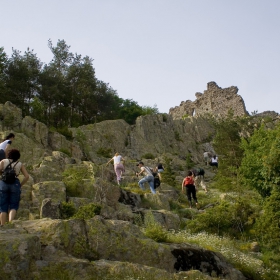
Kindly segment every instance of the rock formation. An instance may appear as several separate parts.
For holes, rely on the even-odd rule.
[[[149,214],[160,224],[167,229],[178,230],[183,220],[170,210],[170,200],[178,200],[179,194],[177,190],[167,184],[162,183],[161,190],[155,195],[148,192],[140,195],[116,185],[112,166],[106,168],[105,163],[117,151],[126,157],[125,182],[127,186],[136,184],[135,170],[137,161],[144,158],[145,163],[152,166],[167,156],[178,171],[175,176],[177,184],[180,184],[185,174],[187,154],[191,155],[191,159],[196,163],[202,162],[202,151],[206,145],[211,149],[211,139],[215,129],[203,118],[190,118],[177,120],[165,115],[143,116],[138,118],[135,125],[131,126],[122,120],[108,121],[71,129],[73,136],[73,142],[58,133],[50,132],[45,125],[29,117],[22,118],[21,110],[8,102],[0,106],[0,130],[2,138],[11,130],[17,135],[11,146],[21,150],[21,159],[31,176],[29,182],[23,186],[20,205],[16,220],[0,229],[0,274],[3,279],[110,279],[107,275],[137,273],[149,276],[156,274],[158,279],[185,279],[190,273],[194,274],[200,279],[211,279],[210,274],[226,279],[245,280],[241,272],[228,263],[222,255],[190,244],[169,244],[157,242],[145,236],[140,228],[136,225],[135,220],[144,218]],[[77,210],[86,205],[93,203],[101,205],[100,213],[92,218],[86,219],[64,219],[62,210],[65,203],[70,203]],[[145,159],[147,153],[153,154],[155,159]],[[72,182],[78,174],[82,174],[78,181]]]
[[[238,88],[234,86],[227,88],[222,89],[214,82],[209,82],[207,85],[207,90],[204,91],[204,93],[195,93],[196,98],[197,99],[193,102],[189,100],[181,102],[180,106],[170,108],[169,113],[173,119],[181,119],[187,116],[197,116],[210,115],[218,117],[223,117],[227,115],[230,109],[232,111],[234,116],[242,116],[248,114],[246,110],[244,102],[241,96],[237,94]]]

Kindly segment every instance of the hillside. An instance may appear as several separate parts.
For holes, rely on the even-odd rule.
[[[203,117],[187,117],[183,119],[175,119],[165,114],[149,115],[138,117],[134,126],[122,120],[110,120],[69,129],[72,133],[72,138],[68,139],[55,131],[50,131],[46,125],[28,116],[23,118],[21,110],[9,102],[0,105],[0,130],[2,138],[11,131],[17,135],[11,147],[21,150],[21,160],[27,168],[31,178],[22,190],[20,207],[15,221],[0,228],[1,261],[3,265],[0,271],[2,279],[223,279],[267,279],[267,269],[261,258],[261,252],[258,240],[227,237],[209,231],[209,223],[204,230],[197,217],[206,217],[210,222],[212,210],[237,205],[239,193],[235,190],[223,191],[212,182],[218,171],[203,163],[203,152],[206,150],[214,154],[213,140],[216,134],[216,129],[211,119]],[[199,208],[189,209],[186,196],[181,193],[181,183],[190,167],[203,167],[206,173],[205,180],[210,192],[206,193],[201,189],[198,190]],[[143,160],[145,165],[154,167],[161,161],[165,167],[162,183],[155,196],[150,193],[148,186],[144,192],[138,187],[136,173],[138,160]],[[117,185],[112,165],[106,167],[106,163],[113,155],[117,151],[126,159],[126,169],[120,186]],[[242,197],[250,197],[252,205],[260,198],[256,192],[248,190]],[[243,226],[253,215],[249,215],[238,225]],[[229,217],[225,215],[218,217],[224,221]],[[222,220],[213,221],[213,228]],[[188,232],[197,226],[197,233]],[[261,212],[257,205],[253,205],[255,211]],[[271,119],[266,125],[274,125]]]

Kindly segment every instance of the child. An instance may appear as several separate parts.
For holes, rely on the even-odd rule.
[[[191,209],[192,207],[192,197],[195,202],[197,207],[198,203],[196,195],[196,189],[194,183],[194,176],[192,172],[190,171],[188,171],[188,176],[183,179],[182,186],[182,193],[184,193],[184,187],[186,187],[186,193],[188,198],[189,204]]]

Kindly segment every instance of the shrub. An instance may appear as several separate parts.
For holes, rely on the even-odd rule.
[[[61,148],[59,151],[69,156],[70,157],[71,157],[71,153],[68,149],[64,148]]]
[[[171,159],[165,156],[163,162],[164,168],[164,172],[162,174],[162,182],[169,184],[169,185],[174,187],[176,184],[175,178],[175,174],[172,168],[171,161]]]
[[[174,137],[176,141],[181,141],[182,143],[182,138],[180,136],[179,132],[177,131],[174,132]]]
[[[167,115],[168,114],[162,114],[162,116],[163,122],[167,122],[167,118],[168,120]]]
[[[222,201],[219,205],[207,210],[203,214],[197,215],[195,219],[188,222],[188,227],[192,233],[197,233],[201,231],[205,231],[213,234],[222,235],[226,235],[234,237],[239,237],[243,235],[246,230],[252,226],[250,221],[252,215],[255,213],[249,203],[241,199],[234,203],[232,202]]]
[[[187,169],[191,169],[194,165],[194,163],[191,158],[191,153],[187,153],[186,158],[186,167]]]
[[[71,129],[70,131],[69,128],[65,126],[66,127],[63,127],[57,128],[57,132],[65,136],[67,140],[73,140],[73,137]]]
[[[88,167],[86,165],[84,166],[79,166],[79,168],[69,167],[63,172],[63,181],[66,186],[66,192],[67,196],[75,197],[79,197],[81,194],[81,186],[84,178],[85,179],[90,179],[92,175],[92,174]]]
[[[155,159],[155,156],[151,153],[147,153],[143,155],[142,158],[147,159]]]
[[[96,151],[97,155],[102,156],[108,158],[110,158],[112,153],[112,149],[110,148],[105,148],[101,147]]]
[[[101,205],[93,203],[86,205],[80,207],[77,212],[73,217],[74,218],[80,219],[84,219],[84,220],[92,218],[96,215],[99,215],[101,210]]]
[[[146,236],[156,241],[157,242],[163,242],[167,241],[167,239],[168,233],[166,229],[156,221],[151,211],[150,211],[145,215],[144,220],[144,227],[145,225],[144,233]]]
[[[73,203],[71,202],[62,202],[62,204],[60,206],[60,214],[62,219],[68,219],[72,217],[76,212],[76,210]]]

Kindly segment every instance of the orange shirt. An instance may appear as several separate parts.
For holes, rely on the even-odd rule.
[[[184,178],[183,184],[184,186],[189,185],[193,185],[194,184],[194,180],[193,177],[189,176],[188,176]]]

